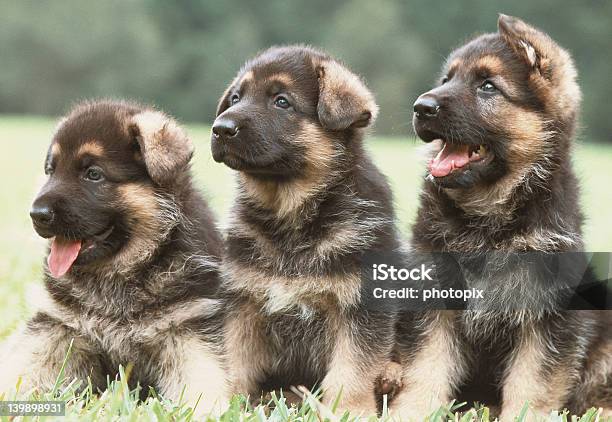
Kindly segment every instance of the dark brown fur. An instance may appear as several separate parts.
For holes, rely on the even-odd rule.
[[[452,53],[446,63],[441,84],[419,98],[415,104],[415,130],[422,139],[434,144],[433,155],[441,149],[441,142],[486,147],[486,160],[473,163],[440,177],[429,176],[422,192],[417,220],[413,228],[413,248],[419,251],[462,252],[469,253],[495,251],[526,252],[562,252],[583,250],[581,233],[582,215],[579,207],[577,182],[571,167],[570,153],[580,101],[580,94],[571,57],[545,34],[515,18],[500,16],[498,33],[480,36]],[[391,406],[402,416],[420,418],[456,397],[501,406],[501,420],[511,420],[528,400],[535,413],[543,414],[566,407],[578,414],[591,406],[611,407],[610,385],[611,363],[609,330],[609,316],[605,312],[536,310],[504,311],[503,305],[521,293],[515,286],[531,283],[515,267],[494,273],[496,280],[483,281],[488,295],[495,299],[484,312],[432,311],[424,315],[406,314],[399,325],[405,387]],[[529,303],[531,293],[526,289],[525,303]]]
[[[360,258],[369,251],[398,248],[390,190],[386,180],[370,160],[362,146],[363,128],[372,122],[377,110],[372,95],[357,77],[332,58],[312,48],[293,46],[269,49],[245,65],[222,97],[213,129],[212,147],[214,158],[239,171],[239,189],[227,235],[227,249],[223,265],[224,287],[232,302],[225,329],[232,391],[258,397],[265,391],[299,385],[323,387],[325,402],[330,404],[342,390],[341,408],[371,414],[376,413],[375,382],[390,354],[393,316],[366,310],[360,302]]]
[[[220,322],[218,298],[218,266],[222,245],[212,214],[191,181],[189,164],[193,149],[191,142],[173,119],[159,111],[132,103],[103,101],[79,104],[59,123],[44,166],[49,178],[34,202],[32,215],[37,233],[46,238],[80,239],[92,249],[82,248],[77,259],[65,275],[53,277],[45,264],[45,289],[35,315],[23,330],[12,338],[0,365],[0,390],[7,391],[15,385],[17,374],[25,377],[22,389],[33,388],[44,390],[52,387],[70,343],[74,342],[66,372],[67,379],[78,378],[83,384],[89,376],[95,389],[105,390],[107,377],[115,378],[120,365],[134,364],[130,381],[141,385],[146,396],[149,385],[163,395],[177,399],[185,385],[192,405],[200,392],[204,392],[203,408],[211,410],[215,400],[223,392],[224,374],[221,364]]]

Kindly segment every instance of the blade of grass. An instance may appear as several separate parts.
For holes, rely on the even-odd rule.
[[[56,378],[54,385],[51,391],[51,395],[54,397],[59,387],[64,381],[64,377],[66,366],[72,352],[74,342],[74,338],[72,338],[69,345],[66,355],[64,359],[58,375]]]

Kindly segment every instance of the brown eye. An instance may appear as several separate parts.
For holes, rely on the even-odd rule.
[[[479,88],[480,91],[487,93],[493,93],[497,91],[497,89],[495,85],[490,81],[486,80]]]
[[[85,173],[85,179],[89,181],[96,182],[102,181],[104,178],[102,171],[99,167],[91,166],[93,167],[89,167]]]
[[[276,97],[274,101],[275,106],[276,106],[282,109],[288,109],[290,106],[290,104],[287,98],[279,95],[279,96]]]

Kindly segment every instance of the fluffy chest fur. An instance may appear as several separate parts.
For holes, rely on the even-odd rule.
[[[383,205],[373,200],[360,198],[350,189],[342,185],[338,185],[299,209],[301,219],[297,224],[294,215],[281,220],[271,212],[254,206],[246,201],[238,203],[234,211],[234,218],[228,230],[226,255],[222,267],[226,288],[231,291],[240,292],[260,301],[268,312],[275,312],[298,306],[306,315],[313,310],[334,307],[343,309],[358,305],[360,298],[361,276],[361,260],[365,253],[383,248],[392,248],[396,243],[392,219],[385,214]]]
[[[209,333],[209,340],[215,340],[213,322],[219,319],[221,305],[219,300],[214,298],[192,298],[144,311],[137,315],[121,316],[101,313],[91,309],[87,312],[67,306],[53,299],[47,290],[40,289],[36,295],[35,306],[39,314],[52,319],[69,329],[74,331],[76,335],[88,338],[92,345],[111,360],[124,364],[138,359],[142,354],[143,349],[155,345],[160,341],[174,333],[184,332],[195,328],[201,325],[199,331],[203,334]],[[207,320],[210,327],[205,331]]]

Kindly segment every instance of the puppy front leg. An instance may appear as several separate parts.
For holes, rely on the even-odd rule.
[[[323,395],[323,403],[329,406],[340,396],[338,412],[350,411],[352,416],[360,415],[364,417],[376,415],[377,411],[377,405],[375,393],[376,384],[380,375],[381,368],[386,362],[388,354],[383,354],[379,357],[373,356],[363,356],[354,342],[354,338],[348,333],[349,328],[345,326],[338,328],[334,351],[328,367],[328,371],[322,383]]]
[[[158,386],[160,393],[166,397],[176,401],[182,396],[186,404],[191,407],[197,406],[196,411],[197,415],[216,417],[220,416],[229,407],[229,396],[227,382],[227,373],[222,364],[222,353],[219,347],[208,344],[193,334],[183,333],[168,336],[158,356],[153,360],[158,369],[152,367],[154,375],[158,375]]]
[[[499,419],[503,422],[513,420],[519,414],[526,403],[530,405],[530,419],[535,415],[542,417],[547,415],[554,410],[561,411],[572,387],[575,382],[575,376],[578,372],[575,366],[579,364],[579,360],[559,362],[555,357],[550,355],[551,351],[546,349],[546,339],[533,330],[525,328],[519,335],[519,345],[514,353],[506,370],[502,386],[502,407]]]
[[[231,394],[240,394],[249,396],[251,400],[259,398],[263,392],[260,383],[266,373],[271,368],[274,357],[267,344],[265,324],[257,308],[249,304],[243,304],[239,309],[227,318],[224,330],[224,336],[226,359],[229,376],[229,387]]]
[[[464,371],[464,366],[454,326],[455,311],[436,311],[429,316],[428,327],[419,338],[415,351],[406,356],[402,356],[403,372],[403,388],[391,403],[391,415],[402,421],[420,421],[442,406],[447,405],[453,398],[453,386],[457,384],[463,375]]]
[[[0,355],[0,393],[13,394],[17,383],[21,377],[20,393],[24,393],[33,389],[43,392],[51,390],[55,384],[57,380],[71,344],[73,342],[69,358],[66,363],[64,378],[70,381],[76,378],[81,382],[81,387],[85,386],[86,381],[89,376],[95,388],[103,388],[106,383],[106,378],[94,347],[88,340],[59,322],[44,314],[38,314],[24,328],[13,334],[3,346]]]

